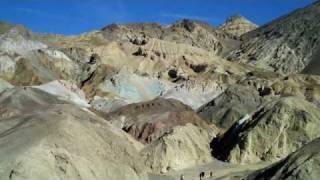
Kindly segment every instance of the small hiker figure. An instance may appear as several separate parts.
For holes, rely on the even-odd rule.
[[[96,54],[92,54],[90,58],[88,63],[92,65],[95,64],[96,64],[98,55]]]
[[[181,175],[180,178],[180,180],[185,180],[184,177],[184,175]]]
[[[205,174],[205,172],[201,172],[200,175],[200,180],[204,180]]]
[[[213,177],[213,173],[214,172],[210,171],[210,177]]]

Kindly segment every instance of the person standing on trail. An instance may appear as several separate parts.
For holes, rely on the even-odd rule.
[[[205,172],[201,172],[200,175],[200,180],[204,180],[205,174]]]
[[[180,178],[180,180],[185,180],[184,177],[184,175],[181,175]]]

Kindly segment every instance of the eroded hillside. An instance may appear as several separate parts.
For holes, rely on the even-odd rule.
[[[196,178],[202,170],[208,177],[213,170],[212,178],[230,179],[317,179],[319,168],[316,149],[318,145],[320,118],[320,78],[317,66],[319,45],[320,3],[318,1],[307,7],[300,9],[263,26],[259,27],[242,16],[233,16],[218,28],[204,22],[184,19],[166,26],[154,23],[110,24],[100,30],[73,36],[34,33],[26,27],[0,22],[0,158],[0,176],[8,179],[120,179],[171,179],[184,174],[189,178]]]

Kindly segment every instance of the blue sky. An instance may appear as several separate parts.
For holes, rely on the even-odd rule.
[[[311,3],[313,0],[0,0],[0,20],[11,22],[17,24],[22,24],[37,32],[43,32],[65,34],[70,35],[99,29],[110,23],[147,22],[158,22],[164,24],[172,23],[178,19],[184,18],[195,19],[206,21],[213,25],[218,25],[224,22],[227,17],[236,14],[240,14],[248,18],[259,25],[261,25],[289,12],[295,9],[303,7]]]

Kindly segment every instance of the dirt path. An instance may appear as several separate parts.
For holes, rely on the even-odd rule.
[[[262,168],[269,165],[265,163],[261,164],[243,165],[237,165],[226,163],[219,161],[215,161],[204,165],[186,169],[179,171],[171,172],[167,174],[163,175],[151,175],[149,176],[149,180],[180,180],[180,176],[183,174],[185,178],[185,180],[198,180],[200,172],[205,172],[207,178],[204,179],[224,179],[228,175],[236,176],[238,174],[245,173],[246,171],[250,171]],[[213,177],[209,178],[209,175],[212,170]]]

